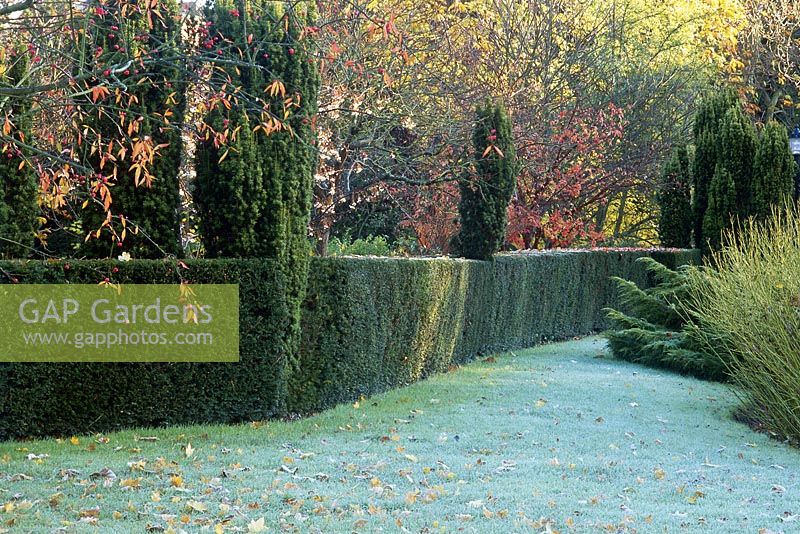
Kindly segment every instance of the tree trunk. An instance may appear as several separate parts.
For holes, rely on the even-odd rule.
[[[621,197],[614,229],[613,237],[618,238],[621,232],[622,225],[624,220],[625,210],[628,196],[628,192],[627,190],[622,193],[622,197]]]

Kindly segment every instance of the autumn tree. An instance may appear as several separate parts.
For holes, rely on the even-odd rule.
[[[775,121],[771,121],[765,127],[761,135],[755,157],[754,169],[753,200],[753,213],[756,218],[763,221],[771,216],[774,207],[783,205],[786,201],[793,194],[796,165],[790,150],[787,131],[783,125]]]
[[[689,156],[685,146],[675,148],[671,156],[664,166],[657,198],[660,210],[659,221],[659,236],[662,246],[668,247],[687,248],[691,246],[692,219],[691,202],[691,173],[689,165]]]
[[[24,258],[30,255],[38,223],[37,184],[34,169],[23,156],[24,144],[31,142],[31,118],[28,112],[29,103],[23,100],[7,101],[0,98],[0,118],[3,136],[18,140],[20,145],[7,141],[0,141],[0,258]],[[24,76],[28,69],[29,58],[26,51],[17,49],[5,56],[0,54],[0,87],[13,88],[24,82]]]
[[[737,40],[736,52],[731,59],[740,67],[733,71],[731,77],[745,87],[763,124],[777,118],[787,126],[797,118],[796,106],[800,103],[800,10],[800,0],[771,0],[767,2],[756,0],[742,0],[743,21]]]
[[[455,249],[458,254],[469,259],[488,260],[501,248],[506,234],[507,210],[515,184],[518,170],[512,132],[511,120],[503,106],[488,102],[477,110],[473,139],[475,154],[475,170],[460,183],[460,195],[459,211],[461,227],[455,243]]]

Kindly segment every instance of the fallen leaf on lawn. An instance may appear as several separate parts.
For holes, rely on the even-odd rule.
[[[136,489],[141,487],[141,478],[131,478],[127,479],[120,479],[119,486],[123,488]]]
[[[9,481],[14,482],[33,480],[33,477],[23,473],[19,473],[12,475],[9,479]]]
[[[60,503],[64,497],[64,493],[59,492],[50,496],[48,502],[51,507],[57,507]]]
[[[130,471],[142,471],[145,469],[146,465],[146,460],[141,460],[137,461],[134,461],[130,462],[129,461],[127,465]]]
[[[156,436],[134,436],[134,441],[143,441],[150,442],[159,441],[159,438]]]
[[[414,490],[416,491],[409,492],[405,494],[404,500],[407,505],[410,505],[415,503],[416,502],[419,495],[419,490]]]
[[[656,468],[654,472],[654,477],[658,480],[662,480],[665,478],[666,474],[664,470],[660,468]]]
[[[79,512],[79,518],[85,518],[89,517],[94,518],[98,518],[100,513],[100,507],[92,507],[94,508],[81,509]]]
[[[187,502],[186,507],[187,511],[192,512],[198,512],[202,513],[207,511],[208,509],[207,505],[201,502],[195,500],[191,500]]]
[[[96,479],[100,478],[107,479],[116,479],[117,475],[108,467],[104,467],[99,471],[90,474],[90,479]]]
[[[248,526],[247,532],[251,534],[255,534],[267,531],[265,524],[265,520],[263,516],[257,520],[254,520],[249,523]]]
[[[70,438],[70,443],[73,445],[79,445],[80,443],[80,439],[74,436]]]
[[[540,408],[544,407],[547,403],[548,402],[544,399],[540,398],[535,402],[535,406],[536,408]]]
[[[187,443],[186,447],[185,448],[185,454],[186,458],[187,458],[191,457],[194,452],[194,450],[191,444],[192,443]]]
[[[773,493],[778,493],[778,494],[787,492],[786,491],[786,488],[780,485],[773,485],[771,489]]]
[[[174,475],[170,477],[170,484],[174,487],[182,487],[183,485],[183,480],[181,476],[177,475]]]

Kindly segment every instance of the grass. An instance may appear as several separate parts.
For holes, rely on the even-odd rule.
[[[406,388],[337,408],[301,421],[129,431],[105,436],[0,444],[0,527],[15,532],[140,532],[149,530],[250,532],[291,530],[302,532],[538,532],[558,529],[562,532],[744,532],[792,530],[800,512],[799,452],[731,420],[730,413],[737,401],[726,387],[610,359],[601,339],[589,338],[489,358]]]

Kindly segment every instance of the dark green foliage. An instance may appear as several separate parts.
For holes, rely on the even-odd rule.
[[[703,100],[696,114],[693,129],[696,150],[693,168],[693,183],[694,187],[693,206],[695,246],[702,247],[705,242],[703,234],[703,222],[708,201],[708,189],[715,172],[719,156],[720,143],[719,142],[720,124],[728,109],[740,105],[738,97],[733,90],[726,88],[707,95]]]
[[[703,231],[703,220],[708,204],[708,189],[716,167],[717,142],[714,134],[708,131],[703,131],[695,140],[695,158],[693,168],[693,181],[694,189],[692,201],[692,206],[694,222],[694,246],[701,249],[704,242]]]
[[[238,283],[240,290],[240,361],[236,363],[41,363],[0,363],[0,438],[47,435],[69,435],[132,427],[260,420],[285,414],[287,364],[290,347],[287,343],[290,317],[284,298],[285,280],[273,260],[186,260],[187,270],[172,261],[136,260],[128,262],[105,261],[37,262],[2,262],[0,269],[24,283],[95,283],[107,276],[116,283],[178,283],[187,276],[193,283]],[[1,283],[10,283],[5,275]]]
[[[607,309],[607,315],[615,328],[605,333],[612,351],[616,357],[654,367],[661,367],[707,379],[725,380],[725,365],[717,355],[704,352],[691,333],[693,325],[687,318],[690,313],[683,306],[691,289],[687,279],[685,267],[676,271],[668,268],[652,258],[640,258],[650,273],[654,284],[648,288],[642,288],[635,282],[615,276],[619,295],[619,309]]]
[[[778,122],[772,121],[766,125],[761,136],[755,158],[753,196],[754,194],[754,215],[761,221],[765,220],[771,216],[773,207],[778,206],[783,206],[787,199],[793,194],[796,165],[790,150],[788,136],[786,128]]]
[[[488,351],[528,346],[547,340],[567,338],[607,327],[602,308],[617,301],[610,275],[619,275],[647,286],[650,276],[635,259],[650,254],[673,265],[700,261],[696,251],[660,252],[595,252],[501,255],[493,262],[433,259],[313,258],[304,308],[302,351],[295,345],[294,318],[285,298],[286,282],[283,272],[274,260],[185,260],[188,270],[173,261],[0,262],[5,284],[11,275],[23,283],[95,283],[105,277],[120,283],[177,283],[187,276],[194,283],[238,283],[240,287],[240,363],[56,364],[0,363],[0,438],[48,435],[69,435],[139,426],[258,420],[285,415],[287,410],[308,413],[417,380]]]
[[[722,244],[724,232],[733,226],[736,213],[736,193],[735,184],[729,172],[720,164],[717,168],[709,188],[708,205],[703,222],[703,234],[706,240],[703,250],[708,251],[720,250]]]
[[[663,169],[657,199],[660,210],[659,225],[659,236],[663,247],[687,248],[691,246],[692,219],[691,196],[691,177],[688,154],[685,147],[677,147]]]
[[[30,254],[34,241],[34,234],[38,226],[39,209],[37,203],[38,182],[32,166],[23,159],[27,155],[12,142],[0,143],[0,258],[25,258]],[[0,106],[0,127],[7,120],[14,125],[10,134],[19,141],[30,143],[31,131],[31,119],[29,114],[30,102],[23,99],[14,99],[12,104],[4,108]],[[6,58],[5,65],[8,70],[5,76],[0,76],[0,87],[15,86],[22,81],[28,67],[28,51],[21,51]]]
[[[477,110],[477,118],[473,135],[473,142],[476,160],[474,175],[460,182],[460,197],[459,210],[461,226],[460,231],[454,243],[458,255],[471,259],[488,260],[501,248],[505,237],[507,222],[507,210],[515,185],[518,171],[514,146],[511,121],[505,109],[499,104],[488,103]]]
[[[246,114],[242,110],[226,119],[222,113],[216,112],[205,119],[213,128],[222,130],[224,121],[232,131],[239,130],[229,149],[236,152],[219,162],[223,151],[214,147],[212,143],[205,144],[197,149],[197,187],[194,198],[200,219],[200,228],[206,253],[210,257],[248,257],[256,255],[262,235],[270,230],[257,228],[258,217],[265,203],[266,192],[263,186],[261,166],[251,126]]]
[[[757,140],[755,129],[750,120],[743,112],[741,106],[738,102],[727,110],[721,122],[719,136],[718,163],[728,172],[735,185],[736,197],[736,213],[742,221],[750,215],[752,200],[752,186],[753,162],[755,157]]]
[[[148,171],[153,179],[145,181],[140,174],[138,186],[135,170],[131,169],[132,150],[116,166],[116,178],[108,176],[113,202],[110,210],[116,217],[125,216],[126,236],[121,240],[122,220],[113,221],[117,236],[104,230],[98,238],[92,238],[83,245],[83,253],[91,257],[106,258],[128,250],[136,258],[162,258],[168,255],[179,256],[182,250],[180,239],[179,214],[180,205],[178,176],[182,150],[181,127],[184,112],[186,84],[180,63],[173,58],[170,62],[154,62],[141,74],[132,66],[127,75],[120,73],[120,77],[127,78],[127,98],[134,97],[124,108],[126,119],[124,126],[140,121],[138,129],[129,133],[131,138],[150,139],[153,147],[159,147]],[[124,64],[136,53],[174,58],[180,55],[180,15],[177,0],[166,0],[159,3],[160,17],[152,16],[153,26],[149,28],[144,12],[131,8],[124,17],[115,14],[121,7],[113,2],[103,4],[108,15],[91,15],[90,37],[86,42],[86,57],[92,57],[97,46],[105,50],[97,59],[97,64],[89,64],[86,68],[95,69]],[[90,111],[86,122],[105,142],[118,138],[118,110],[106,100],[100,108],[88,95],[77,104]],[[105,218],[105,211],[99,202],[90,202],[83,213],[83,226],[86,233],[98,230]],[[86,156],[98,174],[109,173],[110,163],[101,167],[101,152]],[[127,48],[125,52],[114,50],[120,43]],[[94,80],[99,86],[104,80]]]
[[[304,377],[291,405],[294,411],[312,411],[403,385],[464,362],[484,352],[521,347],[601,330],[609,325],[601,309],[617,301],[611,274],[629,278],[644,286],[650,283],[645,267],[635,261],[647,252],[596,252],[497,255],[492,263],[435,259],[313,258],[303,319],[303,338],[300,367]],[[699,262],[698,251],[652,252],[662,261],[679,265]]]
[[[303,35],[306,26],[312,24],[314,15],[312,2],[292,2],[218,0],[206,10],[212,24],[210,38],[223,36],[232,63],[240,61],[240,52],[253,62],[252,66],[227,68],[233,94],[227,95],[231,110],[219,103],[204,119],[215,133],[197,147],[197,190],[194,195],[201,221],[201,235],[208,257],[263,257],[276,259],[286,279],[286,299],[292,318],[288,343],[298,345],[300,306],[305,294],[310,247],[307,232],[311,211],[312,182],[317,160],[312,121],[317,112],[317,101],[320,79],[311,44]],[[268,133],[263,126],[269,121],[281,127]],[[275,90],[275,82],[282,84],[286,94]],[[270,118],[264,112],[264,103],[269,104]],[[295,102],[290,106],[284,106],[288,97]],[[295,361],[289,361],[290,369],[296,371]]]
[[[232,80],[232,88],[240,87],[239,95],[228,97],[233,107],[230,111],[220,103],[206,116],[205,121],[216,132],[226,137],[223,143],[211,136],[198,147],[196,200],[201,222],[201,233],[207,255],[211,257],[270,257],[279,259],[288,266],[287,272],[302,277],[307,256],[307,228],[311,206],[311,187],[316,158],[310,121],[316,112],[319,77],[307,40],[299,38],[304,27],[314,14],[299,11],[306,3],[258,1],[247,4],[230,0],[219,0],[208,9],[207,15],[212,22],[211,37],[223,35],[232,41],[228,51],[238,59],[239,48],[252,55],[255,66],[237,69],[230,67],[228,73]],[[262,108],[253,98],[266,98],[282,122],[283,99],[298,95],[300,104],[292,109],[283,129],[267,134],[262,128],[252,133],[262,121]],[[275,81],[281,81],[287,94],[270,97],[264,90]],[[246,45],[250,34],[256,47]]]

